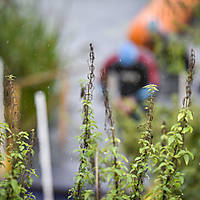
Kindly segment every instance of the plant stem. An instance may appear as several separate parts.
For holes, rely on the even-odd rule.
[[[114,123],[113,119],[112,112],[109,101],[108,93],[107,88],[107,81],[106,76],[104,71],[102,75],[103,79],[103,91],[104,101],[105,111],[106,119],[108,122],[110,126],[112,140],[112,144],[114,148],[117,148],[116,141],[115,132]],[[115,172],[114,171],[114,176],[115,188],[116,194],[118,194],[119,180],[118,174]],[[117,158],[114,154],[113,156],[114,168],[117,169],[118,169],[117,160]],[[106,124],[105,122],[105,126],[106,128]],[[117,149],[116,150],[117,152]]]
[[[98,166],[99,162],[98,164],[99,155],[99,151],[97,146],[96,150],[96,154],[95,165],[95,172],[96,182],[95,180],[96,184],[96,200],[99,200],[100,198],[100,191],[99,188],[100,190],[99,179],[99,170]]]

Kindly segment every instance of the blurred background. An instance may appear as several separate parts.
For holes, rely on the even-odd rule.
[[[200,40],[199,9],[198,0],[190,0],[177,3],[176,1],[159,0],[161,8],[150,0],[100,0],[60,0],[56,1],[50,0],[36,0],[32,1],[18,0],[0,0],[0,56],[4,64],[4,75],[11,74],[17,77],[15,82],[20,106],[20,128],[24,130],[30,130],[37,127],[34,97],[35,92],[40,90],[45,93],[47,101],[51,160],[54,193],[55,199],[61,200],[67,198],[67,192],[73,185],[73,178],[78,169],[78,157],[74,150],[78,148],[78,142],[75,137],[80,134],[81,117],[80,86],[81,80],[86,78],[88,67],[89,43],[93,43],[95,54],[95,67],[96,83],[94,97],[94,106],[95,118],[100,131],[104,132],[104,109],[100,86],[100,70],[109,65],[105,64],[113,54],[119,54],[119,62],[123,62],[124,56],[123,45],[130,41],[138,48],[146,49],[156,63],[156,73],[159,78],[159,87],[160,91],[156,99],[157,105],[155,111],[154,127],[156,132],[164,120],[169,119],[168,127],[175,119],[177,110],[180,106],[180,100],[184,95],[184,80],[191,48],[195,49],[196,55],[196,69],[193,87],[193,106],[195,110],[200,111],[199,102],[200,93],[199,64],[199,44]],[[115,117],[119,135],[122,141],[121,151],[132,161],[137,152],[137,145],[138,135],[134,133],[138,124],[142,121],[144,114],[140,109],[139,113],[141,120],[133,119],[122,110],[119,104],[115,104]],[[185,183],[185,199],[198,199],[198,192],[200,188],[199,162],[197,158],[191,165],[184,169],[188,174]],[[41,170],[39,158],[39,141],[36,137],[35,151],[36,153],[33,159],[33,167],[37,169],[40,178],[35,179],[31,190],[36,195],[36,199],[43,199],[41,177]],[[187,141],[191,151],[198,157],[198,149],[200,144],[198,115],[197,111],[193,121],[194,133]],[[110,81],[110,92],[113,97],[117,96],[117,80],[114,75]],[[9,106],[9,102],[5,101],[5,112]],[[9,113],[5,113],[5,118],[9,121]],[[173,18],[180,19],[174,25]],[[149,79],[155,74],[147,73]],[[125,51],[130,49],[126,46]],[[133,105],[135,111],[137,106]]]

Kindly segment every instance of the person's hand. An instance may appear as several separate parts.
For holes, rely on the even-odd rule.
[[[132,113],[136,110],[137,104],[136,100],[134,99],[136,98],[130,97],[125,97],[123,98],[117,99],[114,104],[115,104],[116,107],[124,112],[124,113],[128,115]]]

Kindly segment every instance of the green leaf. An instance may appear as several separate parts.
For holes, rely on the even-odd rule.
[[[123,176],[123,174],[122,170],[118,169],[115,169],[114,172],[120,176]]]
[[[185,117],[185,113],[183,112],[182,112],[178,114],[178,121],[180,121]]]
[[[193,120],[193,115],[191,111],[190,110],[186,110],[187,117],[191,120]]]
[[[192,127],[188,125],[188,126],[183,129],[182,133],[184,133],[184,134],[189,132],[190,133],[194,132],[193,131],[193,128]]]
[[[185,183],[184,182],[184,178],[185,177],[181,176],[179,178],[181,184]]]
[[[113,174],[111,173],[110,172],[107,176],[107,182],[111,182],[109,181],[113,178]]]
[[[193,160],[194,160],[194,156],[193,153],[192,153],[189,151],[187,151],[187,152],[191,158]]]
[[[144,172],[146,170],[142,168],[139,169],[137,174],[140,174]]]
[[[173,135],[169,137],[168,140],[168,145],[170,145],[174,142],[175,138],[175,136]]]
[[[147,199],[147,198],[152,196],[153,192],[154,191],[150,191],[146,196],[145,194],[145,199]]]
[[[136,161],[140,160],[142,158],[140,157],[136,157],[135,160]]]
[[[166,164],[167,163],[163,162],[159,165],[159,169],[160,168],[164,166],[166,166]]]
[[[18,195],[19,195],[20,191],[17,180],[15,179],[11,179],[11,185],[15,194]]]
[[[168,193],[172,192],[170,191],[165,185],[161,188]]]
[[[119,138],[115,138],[115,141],[118,143],[116,144],[120,144],[120,139]]]
[[[85,190],[84,199],[85,200],[91,199],[89,198],[93,193],[93,191],[91,190]]]
[[[127,163],[128,163],[128,159],[124,156],[120,154],[120,157]]]
[[[175,182],[174,185],[177,189],[181,187],[181,183],[179,182]]]
[[[182,141],[182,137],[181,134],[177,133],[176,136],[178,139]]]
[[[185,164],[188,165],[189,161],[189,155],[187,154],[184,155]]]

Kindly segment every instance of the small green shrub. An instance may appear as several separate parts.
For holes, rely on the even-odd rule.
[[[99,183],[95,181],[95,174],[96,172],[94,162],[96,152],[98,147],[97,145],[97,141],[100,134],[97,130],[96,122],[94,120],[94,116],[91,102],[93,96],[92,92],[94,88],[93,84],[94,78],[94,54],[92,45],[90,45],[90,65],[89,67],[90,71],[88,75],[88,80],[86,84],[82,86],[81,96],[82,98],[82,107],[83,105],[82,113],[82,117],[83,119],[81,128],[80,128],[82,133],[81,134],[78,138],[78,139],[80,146],[77,150],[79,153],[80,158],[79,161],[80,161],[79,170],[76,176],[75,181],[74,187],[70,190],[70,194],[69,198],[73,197],[73,198],[78,200],[91,198],[94,194],[92,190],[90,189],[86,189],[86,187],[92,186]]]
[[[28,191],[32,185],[33,180],[33,176],[37,176],[35,169],[32,168],[32,157],[34,153],[33,149],[34,139],[34,129],[30,133],[22,131],[19,131],[18,124],[18,119],[19,111],[17,107],[15,92],[13,85],[13,80],[14,76],[10,75],[7,77],[12,90],[8,93],[12,96],[10,96],[11,103],[10,114],[10,126],[5,123],[0,123],[0,169],[5,171],[1,180],[0,181],[0,200],[16,200],[31,199],[35,199],[34,195]]]
[[[34,154],[33,149],[33,142],[32,140],[34,136],[34,132],[32,130],[31,134],[27,132],[12,133],[7,124],[1,124],[1,146],[3,146],[3,142],[8,141],[8,145],[5,149],[6,154],[4,156],[1,151],[0,155],[1,159],[0,163],[1,165],[0,167],[6,167],[8,171],[3,175],[3,179],[0,182],[0,199],[3,200],[9,199],[12,200],[35,199],[34,195],[28,191],[32,185],[33,180],[33,176],[37,176],[35,169],[30,168],[31,158]],[[8,161],[6,166],[4,164],[4,160]]]
[[[194,52],[192,49],[186,88],[186,96],[183,102],[183,107],[179,110],[176,121],[171,126],[169,130],[164,123],[155,135],[153,127],[154,103],[154,91],[157,90],[156,85],[150,85],[146,86],[151,94],[147,103],[144,124],[140,125],[141,133],[139,134],[140,138],[138,142],[139,149],[136,157],[128,161],[126,157],[119,153],[119,145],[120,141],[116,136],[115,127],[112,114],[112,110],[110,106],[108,94],[105,82],[103,88],[104,100],[108,138],[106,140],[108,145],[101,149],[98,149],[98,142],[101,134],[97,133],[97,129],[92,108],[92,96],[94,73],[94,56],[92,56],[91,65],[89,66],[90,72],[88,76],[88,82],[82,91],[84,99],[83,104],[83,123],[82,127],[83,133],[78,137],[80,145],[79,149],[80,159],[80,165],[78,174],[77,174],[74,188],[72,188],[70,197],[81,200],[84,199],[97,199],[110,200],[127,199],[136,200],[149,199],[163,200],[168,199],[172,200],[179,199],[183,199],[182,185],[184,184],[184,177],[188,175],[183,173],[184,168],[182,164],[184,160],[186,167],[189,163],[189,160],[195,159],[193,155],[186,147],[185,139],[187,134],[194,132],[190,122],[193,120],[193,113],[189,107],[191,103],[191,85],[193,78],[193,72],[195,61]],[[148,172],[151,172],[151,178],[152,190],[145,191],[144,181],[148,176]],[[108,185],[106,194],[101,194],[100,183],[104,182]],[[156,134],[158,135],[156,143],[153,139]],[[92,46],[90,55],[94,55]],[[136,144],[138,141],[129,141]],[[131,134],[138,134],[132,131]],[[96,189],[93,188],[96,184]]]

